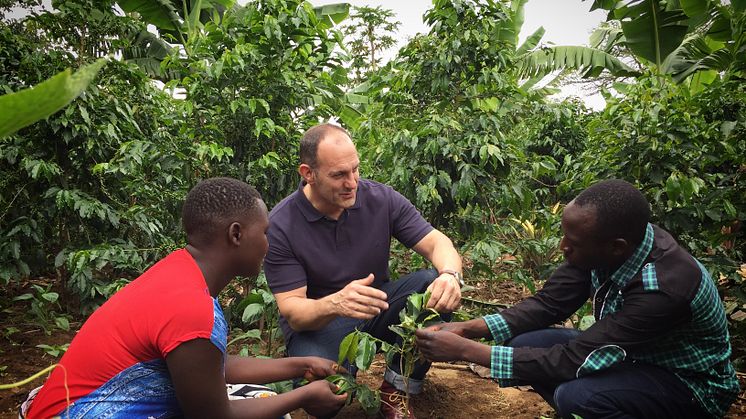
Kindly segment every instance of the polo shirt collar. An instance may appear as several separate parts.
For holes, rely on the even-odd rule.
[[[314,222],[326,217],[325,215],[316,209],[306,196],[303,189],[306,184],[305,180],[301,180],[298,188],[296,201],[301,212],[308,222]],[[360,203],[362,198],[360,192],[361,179],[358,183],[358,187],[357,191],[355,204],[347,210],[356,209],[360,207]]]
[[[609,279],[619,287],[624,287],[640,270],[647,257],[650,253],[652,249],[654,234],[652,225],[648,223],[643,241],[636,249],[630,258],[626,260],[624,264],[613,273]],[[592,270],[592,276],[595,283],[602,274],[599,270]]]

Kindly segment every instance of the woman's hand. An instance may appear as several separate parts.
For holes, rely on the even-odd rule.
[[[303,358],[306,363],[307,364],[303,373],[303,378],[310,382],[322,379],[328,376],[340,373],[345,373],[347,372],[345,368],[341,367],[335,362],[324,358],[313,356]]]
[[[302,408],[309,414],[315,416],[323,416],[336,413],[343,407],[347,397],[346,393],[339,395],[335,394],[336,386],[328,381],[320,380],[311,383],[296,390],[305,392],[305,401]]]

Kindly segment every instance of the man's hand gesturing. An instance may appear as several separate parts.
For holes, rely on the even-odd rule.
[[[369,319],[374,317],[379,314],[384,310],[388,309],[387,296],[384,292],[371,286],[374,280],[374,275],[370,273],[367,277],[352,281],[341,290],[329,296],[329,299],[332,304],[337,315],[347,317],[362,319]]]

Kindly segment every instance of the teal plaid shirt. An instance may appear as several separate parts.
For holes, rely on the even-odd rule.
[[[572,374],[577,377],[605,369],[624,360],[637,360],[663,367],[675,373],[692,391],[702,406],[714,416],[723,416],[739,391],[738,382],[729,359],[731,352],[725,314],[714,283],[706,268],[677,246],[667,233],[649,224],[643,241],[628,260],[612,274],[595,270],[590,272],[590,295],[599,294],[594,300],[594,311],[597,321],[595,327],[596,348],[589,353],[575,354],[584,362],[573,366]],[[634,345],[630,351],[621,344],[603,344],[603,339],[613,342],[634,342],[634,336],[616,336],[623,333],[614,328],[604,329],[605,319],[613,314],[612,322],[625,315],[624,306],[625,297],[630,298],[630,292],[636,292],[636,298],[644,298],[645,293],[667,293],[673,281],[681,280],[666,272],[685,264],[696,266],[689,273],[697,271],[698,277],[688,279],[693,286],[687,309],[690,319],[652,341],[648,338],[643,345]],[[518,319],[534,318],[530,313],[537,313],[546,303],[536,301],[542,299],[532,297],[533,301],[522,307],[522,303],[499,314],[485,316],[484,319],[495,341],[502,342],[519,333],[547,327],[552,324],[532,324],[529,319],[520,325],[509,324],[508,319],[518,324]],[[491,364],[491,375],[503,385],[514,385],[523,371],[516,371],[515,354],[522,349],[497,345],[492,347]],[[552,374],[552,370],[542,369],[541,360],[537,360],[536,371]],[[664,242],[662,250],[656,247],[657,231]],[[661,255],[669,257],[664,263],[656,264]],[[666,283],[662,284],[659,269],[663,269]],[[557,295],[557,288],[544,287]],[[640,281],[639,286],[633,286],[633,281]],[[579,280],[576,289],[584,285]],[[578,291],[589,294],[587,289]]]

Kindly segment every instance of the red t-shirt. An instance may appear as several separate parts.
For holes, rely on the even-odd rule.
[[[142,363],[159,364],[161,379],[170,382],[165,364],[166,355],[183,342],[198,338],[210,339],[225,353],[227,330],[222,312],[210,294],[202,273],[193,258],[184,248],[171,253],[117,293],[91,315],[74,338],[69,348],[60,361],[67,373],[66,379],[71,402],[89,403],[86,408],[87,414],[117,411],[121,414],[128,412],[118,407],[100,406],[102,402],[111,404],[116,394],[120,404],[129,402],[116,393],[126,386],[124,397],[133,398],[133,390],[138,384],[137,379],[127,374]],[[38,395],[33,401],[28,415],[30,419],[48,417],[60,414],[66,407],[65,375],[61,367],[54,370]],[[106,398],[97,394],[93,403],[85,397],[101,388],[107,388]],[[160,384],[149,382],[150,386]],[[167,403],[174,404],[174,398]]]

